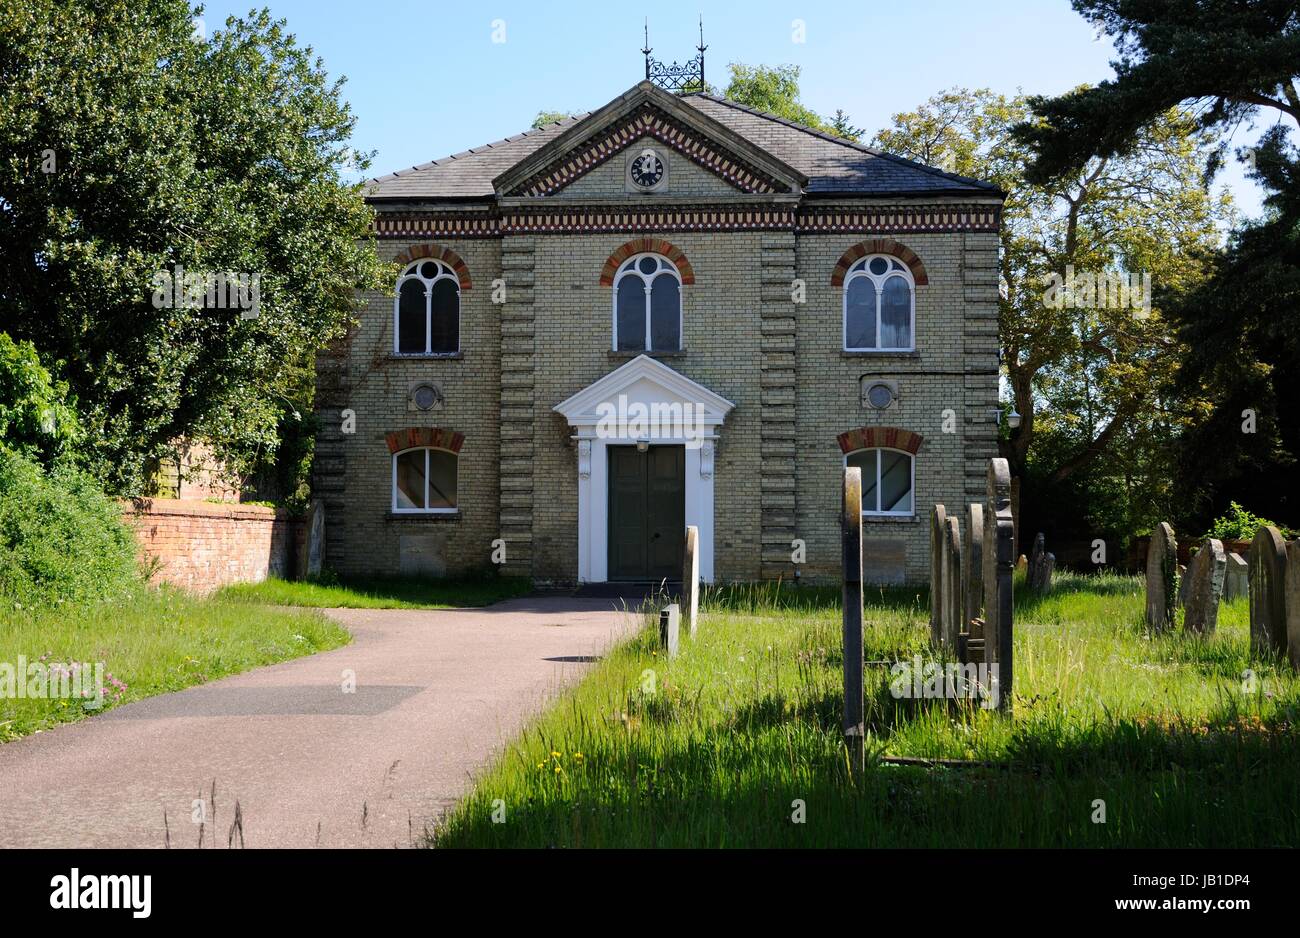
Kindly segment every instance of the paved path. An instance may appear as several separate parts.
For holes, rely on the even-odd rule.
[[[479,609],[450,611],[328,610],[356,636],[349,646],[109,710],[103,715],[0,746],[0,847],[163,847],[165,808],[172,848],[197,846],[198,826],[191,822],[192,802],[216,783],[216,831],[224,848],[236,799],[240,802],[246,845],[250,847],[402,847],[468,790],[471,776],[562,686],[579,678],[591,660],[636,627],[632,616],[617,612],[610,600],[534,596]],[[341,692],[345,669],[356,673],[356,693]],[[207,825],[205,847],[212,843],[213,825]]]

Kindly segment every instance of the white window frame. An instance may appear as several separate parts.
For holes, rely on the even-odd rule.
[[[663,255],[651,252],[643,252],[624,261],[613,281],[611,319],[612,351],[618,351],[651,354],[681,351],[684,347],[684,298],[682,278],[674,263]],[[654,349],[651,345],[651,289],[653,280],[664,273],[671,274],[678,282],[678,346],[671,349]],[[618,339],[618,301],[620,280],[633,275],[643,282],[645,297],[645,332],[642,350],[620,350]],[[660,262],[659,268],[653,275],[647,276],[638,269],[639,261],[648,257]]]
[[[857,352],[910,352],[916,350],[916,285],[910,269],[893,255],[873,254],[865,257],[854,263],[844,280],[842,294],[842,347],[844,351]],[[876,347],[857,347],[848,345],[847,327],[848,295],[851,282],[860,278],[868,279],[874,285],[876,302],[875,325]],[[909,325],[910,345],[903,347],[887,347],[879,345],[882,335],[882,307],[883,289],[886,282],[893,277],[902,277],[909,287]],[[869,271],[870,262],[877,258],[885,260],[888,266],[884,274],[876,275]]]
[[[906,511],[897,511],[869,510],[864,506],[861,513],[864,517],[915,517],[916,503],[915,480],[916,461],[915,454],[896,448],[879,446],[875,447],[865,447],[843,454],[843,466],[848,467],[848,458],[862,452],[881,452],[885,451],[899,453],[909,458],[909,491],[912,496],[912,508]],[[882,491],[881,466],[882,462],[878,454],[876,460],[876,477],[875,481],[876,505],[880,505],[880,495]]]
[[[394,295],[393,320],[393,355],[408,358],[443,357],[460,354],[461,350],[461,293],[458,278],[447,264],[433,258],[426,257],[418,259],[407,266],[397,280]],[[405,282],[413,279],[425,284],[425,352],[403,352],[400,348],[400,311],[401,289]],[[431,294],[434,284],[442,280],[451,280],[455,286],[457,299],[457,348],[452,351],[432,351],[432,326]],[[440,272],[432,279],[425,278],[419,271],[424,263],[434,263]]]
[[[392,454],[391,461],[391,511],[397,514],[457,514],[459,510],[460,485],[459,480],[459,454],[439,447],[410,447]],[[424,488],[423,502],[426,507],[429,503],[430,453],[435,451],[449,454],[455,460],[456,472],[456,505],[449,508],[440,507],[436,508],[415,508],[399,507],[398,500],[397,468],[399,457],[414,451],[423,451],[425,455]]]

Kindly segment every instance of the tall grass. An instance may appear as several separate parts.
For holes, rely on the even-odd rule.
[[[1217,635],[1147,637],[1141,623],[1141,581],[1133,577],[1060,575],[1056,592],[1042,599],[1021,593],[1017,611],[1015,712],[1010,719],[960,701],[895,699],[886,662],[933,657],[928,648],[928,602],[922,590],[876,590],[867,598],[867,769],[851,772],[840,736],[842,697],[838,591],[759,585],[706,591],[699,634],[670,662],[659,651],[652,619],[514,741],[434,835],[439,846],[1173,846],[1300,844],[1300,805],[1294,793],[1300,750],[1294,728],[1300,705],[1300,683],[1287,666],[1250,659],[1244,602],[1224,606]],[[963,767],[899,765],[899,757],[963,761]],[[1093,823],[1103,801],[1106,822]]]
[[[190,597],[175,590],[137,591],[127,599],[86,606],[65,605],[37,610],[0,610],[0,661],[16,668],[20,654],[26,661],[64,664],[104,662],[105,707],[184,688],[238,672],[344,645],[351,640],[348,632],[319,613],[269,609],[245,604]],[[13,698],[0,697],[0,742],[93,715],[82,700]]]
[[[450,579],[426,577],[394,576],[357,578],[335,581],[288,581],[272,578],[256,583],[233,584],[222,589],[217,596],[230,601],[277,605],[326,608],[413,609],[441,609],[482,606],[528,594],[532,587],[528,578],[487,576],[472,578]]]

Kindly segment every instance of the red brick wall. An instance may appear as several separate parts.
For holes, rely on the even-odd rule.
[[[288,579],[295,576],[300,526],[284,513],[265,506],[214,503],[171,499],[143,499],[127,504],[126,519],[134,525],[141,548],[159,562],[154,579],[203,594],[231,583],[261,581],[272,575]]]

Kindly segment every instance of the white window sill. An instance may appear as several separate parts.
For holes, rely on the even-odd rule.
[[[455,352],[417,353],[400,353],[394,352],[389,355],[390,360],[458,360],[464,358],[464,353],[460,351]]]
[[[460,516],[459,509],[427,510],[390,510],[387,514],[387,520],[392,521],[402,520],[435,522],[440,521],[449,522],[458,520]]]
[[[863,524],[885,524],[896,523],[908,524],[919,522],[919,517],[914,514],[901,515],[871,514],[864,512],[862,515]]]

